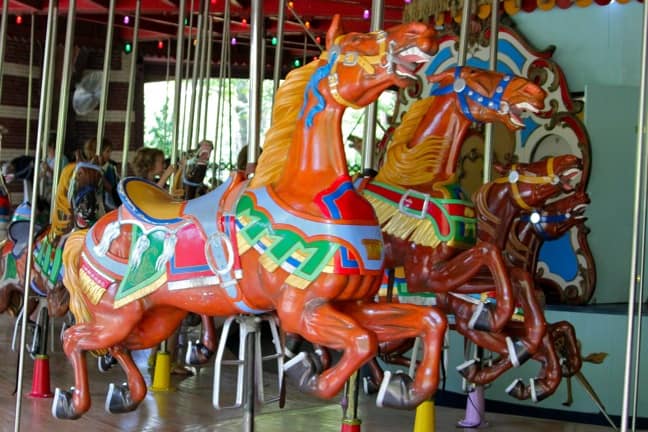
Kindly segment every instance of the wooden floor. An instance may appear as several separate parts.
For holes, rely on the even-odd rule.
[[[20,431],[69,431],[76,430],[99,431],[242,431],[241,411],[233,409],[216,411],[212,405],[213,367],[204,368],[195,376],[188,378],[172,377],[173,392],[149,393],[136,412],[119,415],[107,414],[103,407],[109,382],[120,382],[124,380],[123,372],[117,367],[105,374],[98,372],[94,357],[90,366],[91,393],[93,405],[88,413],[78,420],[72,421],[56,420],[50,413],[52,399],[34,399],[23,396]],[[255,429],[264,432],[312,431],[325,432],[340,432],[341,409],[337,401],[322,401],[306,396],[288,386],[286,408],[280,409],[274,404],[258,407]],[[16,398],[11,395],[15,384],[17,354],[11,351],[10,340],[14,321],[5,316],[0,316],[0,351],[6,360],[0,371],[0,431],[14,431]],[[605,427],[526,418],[518,416],[486,413],[490,430],[505,432],[513,431],[594,432],[612,430]],[[373,397],[361,395],[360,414],[363,432],[413,431],[414,412],[377,408]],[[73,384],[72,370],[64,355],[59,351],[51,354],[49,362],[51,373],[51,387],[67,388]],[[464,416],[463,410],[441,407],[436,408],[436,431],[456,431],[456,421]],[[31,391],[33,362],[28,356],[25,363],[24,395]],[[135,359],[143,371],[146,380],[150,383],[151,374],[147,369],[147,352],[138,352]],[[234,373],[226,375],[226,388],[234,390]],[[267,373],[264,381],[268,384],[273,376]]]

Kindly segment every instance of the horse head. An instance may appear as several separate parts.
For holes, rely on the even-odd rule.
[[[103,172],[100,166],[94,163],[86,162],[77,162],[68,193],[68,197],[71,204],[74,224],[77,229],[84,229],[89,227],[95,223],[102,212],[103,196]]]
[[[341,105],[347,107],[363,107],[376,100],[379,94],[393,84],[402,88],[406,87],[416,79],[415,73],[438,51],[438,43],[435,37],[436,33],[433,29],[421,23],[413,23],[403,24],[384,31],[368,33],[351,33],[343,34],[339,15],[335,15],[326,38],[327,53],[321,56],[329,61],[324,69],[328,77],[328,90],[333,98]]]
[[[487,70],[464,66],[458,66],[452,69],[428,77],[428,82],[437,83],[438,87],[432,91],[432,95],[437,96],[451,95],[456,96],[457,109],[469,120],[475,122],[501,122],[511,130],[517,130],[525,126],[521,116],[525,110],[536,114],[543,109],[546,92],[536,84],[524,78]]]
[[[578,191],[546,205],[541,209],[535,210],[530,213],[524,214],[520,217],[521,221],[530,224],[536,234],[545,240],[554,239],[561,236],[575,226],[582,223],[586,220],[584,213],[590,201],[588,194],[583,191]]]
[[[562,193],[571,194],[580,180],[580,175],[582,171],[582,161],[574,155],[563,155],[532,163],[524,164],[513,164],[506,171],[496,166],[496,169],[505,176],[493,182],[505,185],[509,192],[508,196],[514,205],[521,210],[529,210],[543,206],[548,200]]]

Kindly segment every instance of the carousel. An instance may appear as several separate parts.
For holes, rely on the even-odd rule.
[[[645,92],[648,10],[639,2],[522,0],[366,0],[309,2],[86,0],[52,1],[4,0],[0,22],[0,347],[7,357],[0,371],[1,430],[90,427],[95,430],[394,431],[434,432],[460,429],[590,431],[648,429],[647,374],[639,374],[647,348],[642,342],[646,208]]]

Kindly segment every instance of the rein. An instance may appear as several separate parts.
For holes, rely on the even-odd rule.
[[[455,79],[452,83],[442,87],[439,87],[432,91],[431,95],[438,96],[447,95],[455,92],[462,112],[466,118],[473,122],[477,121],[472,114],[467,99],[469,98],[474,102],[483,107],[500,112],[505,114],[509,112],[510,108],[507,102],[501,100],[506,89],[512,79],[512,75],[504,75],[498,84],[492,97],[479,92],[468,84],[465,79],[461,77],[463,66],[456,66],[454,75]]]
[[[543,176],[527,175],[521,174],[517,169],[517,164],[512,165],[508,176],[499,178],[494,181],[494,183],[510,183],[512,196],[515,201],[522,209],[530,211],[533,209],[524,201],[519,192],[518,183],[533,184],[543,185],[548,184],[556,185],[560,182],[560,178],[554,173],[554,158],[548,158],[546,164],[547,175]]]

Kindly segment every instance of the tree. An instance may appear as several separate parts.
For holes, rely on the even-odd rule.
[[[168,156],[171,152],[173,128],[173,123],[170,118],[169,113],[169,107],[168,100],[165,101],[159,112],[155,112],[155,125],[149,128],[146,132],[148,139],[144,141],[146,146],[157,148],[163,151]]]

